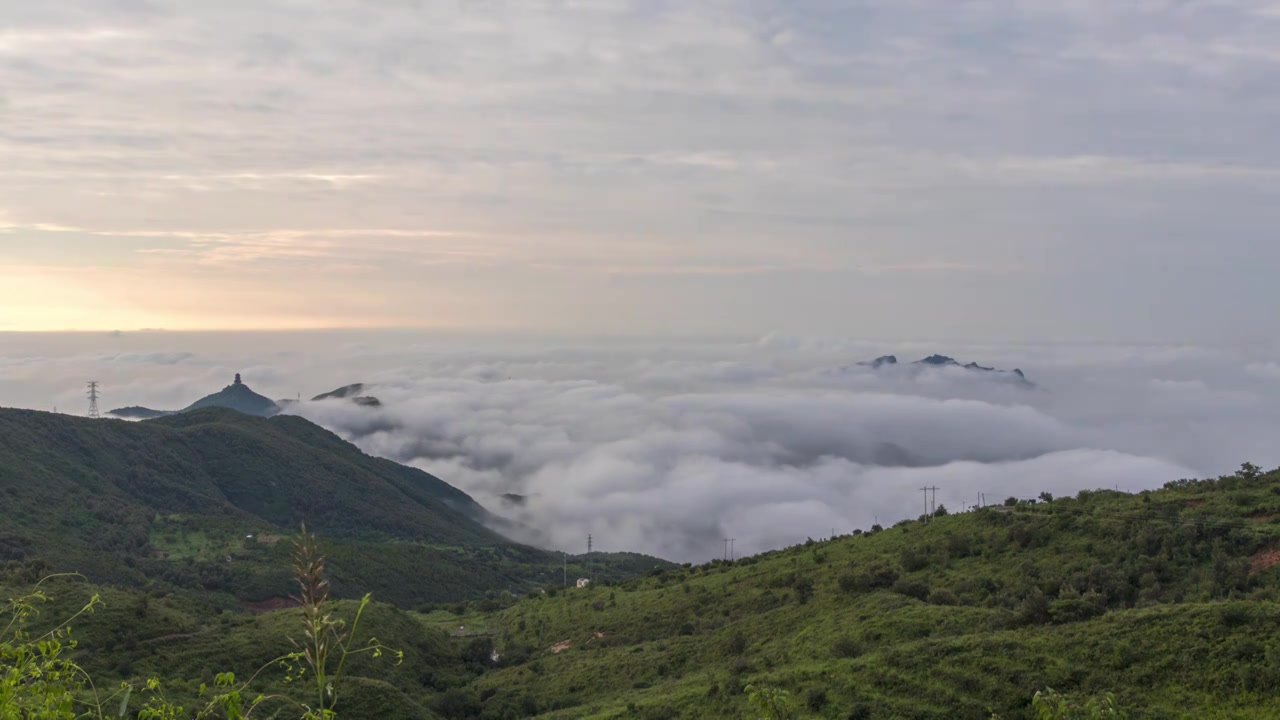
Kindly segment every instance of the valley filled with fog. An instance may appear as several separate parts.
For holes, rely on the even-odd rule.
[[[83,382],[100,380],[108,406],[180,407],[229,383],[237,371],[257,391],[272,398],[304,400],[285,408],[341,435],[372,454],[422,468],[463,489],[495,513],[518,523],[521,540],[580,554],[590,533],[598,550],[644,552],[683,562],[718,557],[731,536],[739,556],[914,516],[923,512],[922,486],[937,486],[936,500],[954,512],[978,502],[1100,488],[1136,491],[1181,478],[1223,474],[1248,460],[1268,468],[1280,465],[1280,357],[1267,348],[1091,345],[1015,345],[803,339],[780,336],[710,340],[576,339],[455,333],[368,332],[193,334],[155,332],[117,335],[11,335],[0,350],[0,392],[23,407],[83,414]],[[314,403],[305,399],[357,381],[382,402],[375,407],[337,398]],[[1026,375],[912,363],[935,353]],[[860,363],[894,353],[901,362],[876,368]]]

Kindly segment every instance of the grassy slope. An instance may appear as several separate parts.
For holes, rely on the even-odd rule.
[[[551,717],[743,717],[743,687],[750,682],[789,689],[813,718],[989,718],[993,708],[1008,717],[1022,717],[1033,692],[1045,687],[1086,694],[1110,690],[1143,718],[1280,717],[1280,609],[1276,568],[1250,575],[1249,558],[1280,539],[1280,527],[1268,516],[1280,506],[1280,474],[1129,496],[1104,491],[1005,513],[988,510],[800,547],[728,565],[718,563],[648,578],[624,586],[526,599],[487,622],[503,629],[500,644],[523,661],[477,680],[472,693],[531,693]],[[566,639],[574,647],[557,655],[546,649]],[[875,588],[877,574],[892,583]]]
[[[742,688],[752,683],[785,688],[799,701],[800,717],[899,718],[1023,718],[1032,693],[1047,686],[1078,695],[1113,690],[1137,718],[1280,718],[1280,567],[1250,571],[1250,560],[1280,543],[1280,526],[1269,516],[1280,508],[1280,473],[1127,496],[1106,491],[1005,512],[989,510],[801,546],[740,561],[658,572],[622,585],[563,591],[422,614],[376,606],[365,631],[406,652],[405,664],[360,663],[344,717],[417,718],[749,718]],[[158,675],[177,696],[187,698],[216,672],[233,670],[242,676],[291,648],[288,638],[300,628],[297,610],[255,616],[219,606],[217,596],[102,588],[107,605],[76,624],[82,660],[102,683]],[[95,589],[62,581],[54,587],[61,603],[45,616],[63,617]],[[0,574],[0,597],[35,577],[16,563]],[[265,673],[260,690],[287,690],[278,671]],[[486,660],[495,642],[503,657],[496,667]],[[481,637],[449,637],[462,626]],[[568,640],[572,646],[556,655],[550,646]],[[336,612],[348,617],[354,607],[346,602]]]
[[[46,413],[0,409],[0,559],[39,558],[59,570],[75,570],[99,582],[130,586],[159,582],[178,587],[225,593],[244,600],[259,600],[288,593],[287,544],[262,543],[257,538],[291,534],[303,520],[325,540],[336,590],[349,598],[373,590],[383,599],[405,605],[475,597],[489,591],[526,588],[560,577],[559,556],[512,542],[485,527],[486,512],[467,495],[425,472],[367,455],[324,429],[297,417],[255,418],[224,409],[207,409],[141,423],[108,420],[94,421]],[[610,577],[622,576],[633,563],[626,557],[608,565]]]

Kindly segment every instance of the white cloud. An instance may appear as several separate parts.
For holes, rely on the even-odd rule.
[[[983,345],[865,341],[771,336],[758,340],[571,340],[529,335],[349,332],[239,335],[156,333],[84,336],[7,336],[0,364],[0,396],[4,403],[68,410],[83,406],[83,380],[100,379],[108,407],[139,404],[164,409],[183,407],[241,372],[252,387],[272,397],[308,397],[351,382],[366,382],[384,406],[364,409],[339,401],[300,404],[295,411],[351,439],[366,451],[428,470],[467,491],[495,511],[525,523],[530,542],[573,550],[592,532],[607,550],[641,550],[680,560],[718,556],[722,537],[737,537],[739,552],[751,552],[919,514],[920,486],[939,486],[938,500],[956,510],[986,494],[987,502],[1104,487],[1138,490],[1181,478],[1230,472],[1247,460],[1269,467],[1280,465],[1280,392],[1265,352],[1183,346]],[[937,350],[1002,368],[1021,367],[1037,387],[1026,389],[1002,375],[905,365]],[[876,371],[854,364],[893,351],[904,365]],[[506,492],[527,496],[524,507],[503,502]]]

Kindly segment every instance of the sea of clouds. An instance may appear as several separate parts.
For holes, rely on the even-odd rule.
[[[144,333],[118,336],[6,336],[0,351],[0,404],[81,412],[83,379],[100,379],[110,406],[180,407],[227,384],[236,371],[256,390],[274,398],[304,398],[287,409],[330,429],[369,452],[426,470],[467,491],[492,511],[520,524],[519,540],[580,553],[591,533],[598,549],[639,551],[677,560],[703,560],[723,554],[723,538],[734,537],[740,555],[916,516],[924,510],[922,487],[937,486],[937,501],[956,511],[980,502],[1106,487],[1134,491],[1182,478],[1226,474],[1248,460],[1270,468],[1280,464],[1280,364],[1268,349],[1180,346],[1014,345],[828,340],[777,337],[714,340],[568,339],[409,333],[319,333],[218,335]],[[1007,375],[909,365],[933,352],[1025,372],[1033,388]],[[306,398],[352,382],[366,382],[382,406],[365,408],[340,399],[309,403]],[[857,364],[891,352],[903,363],[878,370]]]

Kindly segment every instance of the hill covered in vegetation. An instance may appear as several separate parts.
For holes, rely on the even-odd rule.
[[[472,603],[406,611],[383,605],[370,607],[362,631],[405,653],[400,664],[358,659],[337,708],[339,718],[494,720],[521,718],[1003,718],[1264,718],[1280,713],[1280,475],[1249,467],[1216,481],[1174,481],[1161,490],[1131,495],[1108,491],[1008,503],[961,514],[925,518],[728,562],[654,570],[644,577],[572,590],[551,586],[522,598],[500,593]],[[219,609],[208,599],[181,593],[95,588],[61,579],[51,617],[66,615],[97,591],[106,603],[95,614],[77,620],[81,664],[105,682],[161,678],[173,697],[194,699],[211,674],[231,668],[250,672],[290,647],[302,625],[296,608],[261,614]],[[0,590],[12,596],[39,576],[27,563],[9,563],[0,574]],[[281,669],[253,678],[253,693],[290,692]],[[1046,714],[1031,710],[1034,696],[1048,687],[1059,692],[1064,709]],[[1110,694],[1117,714],[1088,715],[1072,710]],[[333,611],[350,618],[357,609],[347,602]]]
[[[96,582],[126,587],[162,585],[223,594],[240,602],[262,602],[287,595],[292,587],[287,568],[287,543],[279,543],[305,522],[325,539],[335,591],[345,598],[376,591],[380,599],[405,605],[480,597],[487,591],[522,590],[563,577],[562,556],[512,542],[488,528],[489,514],[466,494],[425,472],[369,455],[325,430],[299,417],[258,418],[222,408],[206,408],[140,423],[111,420],[97,421],[39,412],[0,409],[0,495],[5,510],[0,525],[0,560],[37,560],[54,570],[79,572]],[[647,570],[661,561],[624,556],[601,556],[596,563],[604,580]],[[587,562],[575,558],[575,572]]]
[[[848,718],[1024,718],[1035,692],[1051,687],[1082,702],[1110,691],[1132,718],[1280,718],[1280,533],[1280,472],[1265,474],[1248,465],[1239,473],[1216,481],[1176,481],[1159,491],[1130,495],[1108,491],[1082,492],[1076,497],[1025,501],[807,544],[730,563],[689,566],[616,586],[533,596],[485,619],[512,663],[455,692],[450,718],[489,717],[486,709],[527,697],[550,718],[749,718],[748,688],[771,688],[790,699],[789,717]]]

